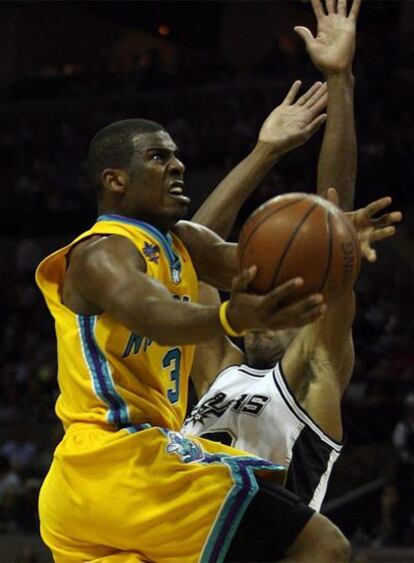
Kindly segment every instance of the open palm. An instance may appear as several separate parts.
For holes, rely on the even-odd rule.
[[[314,12],[317,19],[317,34],[315,38],[308,28],[300,26],[293,28],[305,41],[307,50],[316,67],[325,73],[339,72],[350,67],[354,56],[355,48],[356,21],[360,6],[361,0],[354,0],[352,7],[347,16],[346,9],[346,0],[339,0],[335,9],[335,0],[326,0],[327,15],[320,0],[311,0]]]
[[[386,212],[378,217],[373,217],[381,212],[392,203],[392,198],[387,196],[379,199],[358,210],[346,213],[346,215],[353,224],[357,233],[360,244],[361,254],[364,258],[371,262],[376,261],[377,255],[375,250],[372,245],[377,242],[386,238],[393,236],[396,232],[395,224],[402,220],[402,213],[399,211]],[[327,199],[332,203],[338,205],[339,201],[338,194],[334,188],[328,188],[326,195]]]
[[[320,112],[325,108],[327,101],[326,85],[319,82],[316,83],[295,101],[297,95],[301,86],[301,81],[295,81],[281,105],[275,108],[267,118],[263,124],[259,133],[259,142],[270,144],[274,148],[281,154],[305,143],[319,128],[326,118],[326,114]]]
[[[347,213],[348,218],[353,222],[357,232],[361,247],[361,254],[369,261],[374,262],[377,257],[376,252],[372,245],[376,242],[394,235],[396,231],[394,224],[399,222],[402,218],[401,212],[397,211],[386,213],[376,218],[375,215],[383,210],[390,205],[392,201],[391,197],[385,197],[371,203],[363,208],[353,212]]]

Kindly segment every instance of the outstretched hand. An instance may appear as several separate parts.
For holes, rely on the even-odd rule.
[[[361,248],[361,255],[369,261],[374,262],[377,258],[377,254],[372,245],[381,240],[393,236],[396,232],[395,224],[402,220],[402,213],[398,211],[389,212],[384,214],[379,217],[373,217],[382,211],[392,203],[392,197],[383,197],[358,210],[346,214],[353,224],[357,232]],[[333,203],[337,204],[338,200],[336,190],[329,188],[327,192],[327,199]]]
[[[249,330],[274,330],[301,327],[314,321],[323,315],[326,310],[322,294],[315,294],[299,297],[298,292],[304,284],[303,278],[294,278],[276,287],[266,294],[260,295],[249,292],[249,287],[257,272],[257,266],[252,266],[235,277],[233,281],[231,294],[227,310],[228,320],[231,326],[238,332]]]
[[[305,143],[320,127],[326,119],[326,113],[321,113],[327,104],[327,93],[326,84],[317,82],[295,101],[301,86],[301,81],[297,80],[293,84],[281,105],[275,108],[272,112],[266,119],[261,128],[259,134],[258,142],[270,145],[278,154],[282,154],[292,149]]]
[[[347,16],[347,0],[326,0],[326,14],[321,0],[311,0],[313,10],[317,20],[317,33],[315,37],[307,27],[297,26],[293,30],[304,40],[308,52],[315,66],[325,74],[337,73],[351,68],[355,47],[356,22],[362,0],[353,0],[351,8]]]

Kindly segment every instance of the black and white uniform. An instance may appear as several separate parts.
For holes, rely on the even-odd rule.
[[[184,424],[183,433],[187,435],[200,436],[227,444],[288,467],[286,488],[297,495],[312,508],[319,511],[325,495],[329,478],[333,465],[339,456],[342,445],[326,435],[299,404],[289,389],[279,362],[274,368],[262,370],[254,369],[245,365],[228,367],[219,374],[208,391],[194,408]]]

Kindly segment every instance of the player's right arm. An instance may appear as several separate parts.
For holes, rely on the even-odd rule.
[[[321,0],[311,0],[314,13],[317,20],[317,33],[315,38],[309,29],[301,26],[293,28],[305,42],[307,50],[313,63],[324,75],[327,83],[328,95],[327,119],[318,167],[318,194],[323,195],[329,187],[333,187],[338,191],[340,207],[345,210],[353,209],[357,162],[357,148],[354,118],[354,79],[352,71],[352,65],[355,49],[356,26],[361,0],[354,0],[347,15],[347,0],[338,0],[338,3],[327,0],[325,13]]]
[[[63,303],[77,314],[100,314],[107,313],[130,330],[149,337],[159,343],[167,345],[194,344],[224,333],[219,318],[219,307],[174,300],[170,292],[160,283],[145,273],[146,268],[144,260],[130,240],[119,236],[106,236],[92,239],[78,245],[71,253],[63,287]],[[250,268],[234,278],[228,311],[228,321],[235,330],[240,331],[262,328],[288,326],[302,326],[320,316],[320,300],[316,303],[314,298],[305,299],[287,307],[280,304],[286,297],[293,295],[302,282],[296,279],[280,286],[268,294],[261,296],[247,293],[248,286],[255,274],[255,268]]]

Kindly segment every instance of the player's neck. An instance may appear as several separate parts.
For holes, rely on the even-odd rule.
[[[98,216],[107,215],[111,215],[131,219],[135,221],[139,221],[144,222],[151,225],[164,234],[168,233],[171,229],[175,223],[172,221],[163,220],[159,219],[158,220],[141,213],[132,212],[132,211],[121,208],[117,208],[112,206],[98,206]]]

